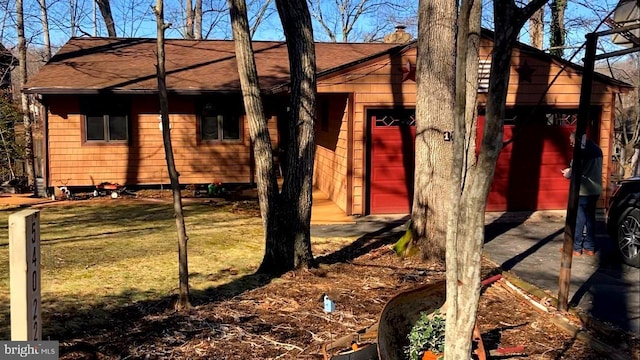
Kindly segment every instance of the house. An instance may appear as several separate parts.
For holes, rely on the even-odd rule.
[[[73,38],[25,85],[24,92],[38,96],[46,110],[45,127],[46,186],[90,187],[105,181],[135,186],[149,186],[168,183],[159,118],[159,108],[155,70],[155,39]],[[409,212],[412,183],[415,92],[415,41],[403,44],[377,43],[316,43],[318,72],[317,145],[314,184],[349,215]],[[565,209],[569,183],[559,175],[572,157],[566,139],[576,123],[582,68],[520,43],[514,51],[505,124],[506,146],[499,160],[487,210]],[[166,40],[166,65],[171,131],[176,162],[182,184],[207,184],[215,180],[227,183],[253,183],[254,167],[249,136],[240,95],[240,87],[232,41]],[[274,148],[286,142],[284,131],[279,131],[287,110],[288,64],[286,43],[255,41],[253,46]],[[589,134],[600,143],[606,159],[610,159],[614,109],[616,94],[630,89],[629,85],[597,74],[594,83]],[[484,31],[482,39],[478,112],[482,122],[488,79],[492,33]],[[612,165],[606,161],[603,172],[607,180]]]

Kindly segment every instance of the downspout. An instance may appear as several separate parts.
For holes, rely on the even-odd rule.
[[[48,106],[43,99],[39,99],[42,105],[43,109],[43,145],[43,152],[44,166],[42,166],[44,187],[45,189],[45,195],[49,196],[54,193],[48,189],[51,187],[49,175],[50,173],[49,148],[48,123]]]

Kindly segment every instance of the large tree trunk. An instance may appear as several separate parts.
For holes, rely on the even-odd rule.
[[[456,42],[456,74],[455,91],[456,95],[454,108],[455,122],[453,161],[451,172],[451,194],[447,225],[446,244],[447,284],[447,301],[445,345],[445,352],[448,358],[457,359],[467,359],[471,351],[471,338],[476,316],[477,300],[468,297],[480,283],[467,278],[468,259],[472,261],[472,267],[478,266],[479,271],[481,249],[475,238],[470,238],[468,233],[464,231],[465,219],[460,216],[463,210],[461,202],[463,192],[468,192],[469,188],[465,186],[471,169],[475,169],[475,147],[477,110],[476,106],[477,96],[480,36],[481,0],[463,0],[458,17],[458,30]]]
[[[95,0],[99,8],[107,29],[108,36],[112,38],[117,37],[115,26],[110,6],[110,0]]]
[[[314,127],[316,107],[316,68],[315,47],[310,14],[306,2],[295,0],[275,0],[284,30],[288,51],[291,82],[289,124],[289,142],[287,150],[287,172],[285,176],[281,197],[283,204],[289,205],[280,207],[281,225],[292,232],[294,248],[294,268],[311,267],[315,265],[311,250],[310,229],[312,200],[313,172],[315,149],[315,137]]]
[[[310,242],[311,186],[314,150],[313,131],[313,118],[315,110],[315,55],[313,49],[313,40],[308,13],[305,18],[306,3],[284,3],[283,27],[287,38],[289,52],[292,83],[292,90],[290,129],[289,159],[282,192],[279,197],[270,138],[262,104],[257,72],[252,47],[245,0],[229,0],[230,14],[235,45],[238,69],[256,162],[256,175],[261,213],[265,230],[265,254],[259,272],[280,273],[313,264]]]
[[[484,241],[484,216],[487,196],[492,182],[497,159],[503,145],[503,122],[509,79],[512,50],[519,32],[527,19],[544,4],[546,0],[532,0],[526,7],[520,8],[513,2],[494,2],[494,18],[495,30],[488,98],[485,119],[484,134],[475,170],[462,190],[459,203],[456,201],[459,188],[453,189],[452,202],[461,204],[451,213],[450,226],[456,228],[448,233],[447,250],[447,322],[445,343],[447,356],[456,359],[468,358],[471,347],[471,336],[476,317],[480,291],[480,277],[482,248]],[[456,148],[456,160],[453,177],[460,171],[461,144],[457,143]],[[460,14],[466,14],[466,7]],[[460,23],[467,22],[461,17]],[[474,18],[468,22],[473,22],[476,16],[474,11]],[[458,115],[457,121],[462,122]],[[464,30],[459,32],[464,36]]]
[[[530,40],[531,46],[532,46],[538,49],[542,49],[544,45],[544,12],[544,8],[540,8],[531,18],[529,24],[530,24],[529,28]]]
[[[157,0],[155,10],[157,25],[157,74],[163,141],[168,172],[170,179],[173,196],[174,213],[178,237],[179,263],[179,297],[175,305],[176,309],[180,310],[185,309],[190,307],[189,296],[187,244],[188,240],[184,219],[179,179],[179,175],[176,169],[172,147],[168,109],[168,97],[166,85],[165,60],[165,50],[164,31],[168,26],[164,23],[163,0]]]
[[[196,0],[195,6],[194,23],[194,38],[198,40],[202,39],[202,0]]]
[[[412,242],[409,247],[418,246],[424,259],[431,261],[442,261],[445,256],[446,218],[450,204],[447,198],[442,196],[441,189],[450,187],[453,144],[450,140],[453,131],[454,105],[455,62],[456,0],[421,0],[419,10],[417,69],[415,168],[414,194],[411,221]]]
[[[551,4],[551,20],[550,53],[560,57],[564,56],[564,51],[566,32],[564,21],[564,16],[567,5],[567,0],[553,0]]]
[[[194,39],[194,10],[192,6],[192,0],[186,0],[185,3],[185,35],[184,35],[186,39]]]
[[[262,267],[264,271],[285,272],[293,267],[293,244],[285,234],[287,229],[279,227],[278,216],[278,187],[273,159],[273,155],[267,123],[264,113],[255,61],[252,47],[247,15],[245,0],[229,0],[230,14],[236,56],[243,97],[255,159],[257,187],[260,209],[264,227],[265,245],[265,252]]]
[[[76,19],[76,5],[74,0],[69,0],[69,5],[70,25],[70,36],[75,38],[76,34],[76,26],[77,28]]]
[[[28,184],[32,186],[34,195],[37,196],[38,192],[36,181],[35,166],[35,162],[33,150],[33,125],[29,105],[29,100],[27,94],[21,93],[21,102],[23,115],[25,156]],[[20,79],[21,89],[27,81],[27,53],[24,29],[23,4],[23,0],[16,0],[16,20],[18,40],[18,54]]]
[[[46,0],[40,0],[41,15],[41,19],[43,30],[43,42],[45,53],[45,61],[47,61],[51,58],[52,54],[50,40],[49,22],[48,19]]]

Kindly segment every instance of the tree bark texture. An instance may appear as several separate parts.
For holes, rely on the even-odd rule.
[[[109,0],[95,0],[99,8],[104,21],[107,31],[109,38],[113,38],[117,37],[115,25],[113,18]]]
[[[185,3],[185,33],[184,37],[191,40],[194,39],[194,10],[192,4],[192,0],[186,0]]]
[[[246,4],[244,0],[229,0],[230,15],[235,46],[235,50],[244,102],[255,159],[256,167],[257,190],[264,229],[265,245],[265,253],[259,272],[281,273],[293,269],[293,243],[286,234],[287,229],[281,227],[278,218],[279,200],[277,179],[273,159],[272,146],[262,103],[258,76],[252,47],[247,15]]]
[[[532,46],[538,49],[542,49],[544,45],[544,12],[544,8],[540,8],[531,18],[529,22],[530,27],[529,25],[530,42]]]
[[[69,5],[70,25],[70,33],[71,37],[75,37],[76,35],[76,26],[77,28],[76,19],[76,5],[74,0],[69,0]]]
[[[455,54],[456,0],[420,0],[417,51],[417,71],[415,165],[414,195],[411,219],[412,242],[409,247],[417,246],[424,260],[441,261],[445,256],[446,218],[450,204],[447,197],[441,194],[442,189],[450,187],[453,143],[447,140],[454,129],[454,114],[453,109],[455,93]]]
[[[480,152],[475,170],[465,185],[460,198],[458,213],[455,240],[447,244],[447,326],[445,344],[453,347],[453,358],[467,358],[471,349],[471,336],[476,318],[480,291],[481,254],[484,241],[484,216],[487,198],[495,170],[497,160],[503,144],[503,122],[509,79],[512,50],[519,32],[528,18],[546,2],[546,0],[532,0],[527,6],[520,8],[513,2],[494,2],[494,17],[495,31],[488,96],[483,137]],[[458,149],[456,157],[461,155]],[[453,316],[449,319],[450,311]]]
[[[50,40],[49,22],[48,17],[48,11],[47,7],[46,0],[39,0],[41,11],[41,19],[43,31],[43,42],[45,53],[45,61],[49,61],[52,55]]]
[[[194,25],[194,37],[197,41],[198,40],[202,39],[202,0],[196,0],[195,4]]]
[[[315,134],[314,127],[316,112],[316,68],[315,47],[310,13],[306,2],[295,0],[276,0],[276,4],[285,34],[288,51],[291,82],[289,124],[289,143],[287,149],[287,170],[285,175],[281,197],[283,205],[280,209],[281,226],[292,230],[294,249],[294,268],[310,267],[315,266],[311,248],[310,226],[312,201],[313,171],[315,151]]]
[[[176,169],[171,140],[167,89],[166,84],[165,61],[165,49],[164,32],[167,26],[164,22],[163,0],[157,0],[155,11],[157,26],[157,74],[159,98],[161,114],[162,134],[168,173],[169,174],[173,196],[173,203],[178,239],[179,281],[179,297],[176,303],[176,309],[181,310],[186,309],[190,307],[189,296],[189,278],[187,245],[188,239],[184,219],[179,179],[179,174]]]
[[[472,309],[476,307],[478,301],[467,296],[475,290],[473,285],[479,285],[479,281],[475,283],[465,283],[464,273],[467,267],[481,264],[475,259],[480,257],[481,249],[465,229],[468,225],[462,215],[465,205],[461,202],[463,193],[471,190],[465,186],[469,169],[475,164],[475,147],[469,145],[475,142],[475,123],[477,111],[476,106],[477,94],[480,35],[481,1],[463,0],[458,14],[458,29],[456,43],[456,61],[455,104],[454,109],[455,119],[454,146],[450,188],[451,194],[447,225],[446,241],[447,287],[447,301],[448,305],[446,313],[445,353],[449,359],[467,359],[471,351],[472,332],[475,324],[475,313]],[[466,263],[467,258],[478,263]]]
[[[30,111],[28,94],[21,93],[21,105],[23,114],[24,134],[24,147],[25,145],[24,157],[26,161],[26,168],[28,181],[28,185],[32,186],[34,195],[37,196],[38,192],[36,181],[35,166],[35,162],[33,150],[33,123]],[[18,40],[18,54],[21,89],[27,81],[28,77],[27,68],[27,52],[24,28],[24,13],[22,0],[16,0],[16,21]]]
[[[566,34],[564,19],[565,12],[567,5],[567,0],[553,0],[551,4],[551,20],[550,53],[561,58],[564,54],[564,50]]]

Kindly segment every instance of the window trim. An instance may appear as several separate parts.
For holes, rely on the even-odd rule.
[[[218,118],[222,116],[222,121],[218,121],[218,139],[205,139],[203,131],[203,121],[205,117],[203,113],[203,108],[208,101],[200,101],[197,107],[196,119],[197,121],[197,138],[199,143],[211,144],[214,143],[242,143],[244,138],[244,130],[243,126],[244,122],[244,112],[240,111],[233,111],[235,102],[231,102],[231,104],[227,104],[222,108],[207,116],[212,117],[217,116]],[[234,119],[238,127],[238,138],[234,139],[224,139],[224,122],[229,119]]]
[[[106,113],[101,115],[98,112],[94,115],[86,112],[82,114],[83,121],[82,122],[82,131],[83,143],[92,145],[96,144],[105,145],[116,145],[129,144],[131,139],[130,122],[130,116],[127,114],[123,114],[119,115]],[[111,116],[125,116],[126,132],[126,140],[109,140],[109,122]],[[105,138],[100,140],[87,139],[87,127],[88,129],[87,121],[90,116],[96,117],[101,116],[103,117],[104,132],[103,134]]]
[[[104,95],[92,95],[90,96],[82,96],[78,99],[80,108],[81,126],[81,141],[82,145],[95,146],[120,146],[125,145],[130,146],[132,142],[132,99],[126,96]],[[109,140],[109,121],[112,116],[125,118],[126,136],[126,140]],[[101,117],[103,118],[104,134],[103,140],[93,140],[87,139],[87,135],[88,127],[87,122],[89,117]]]

